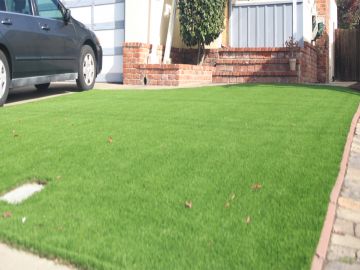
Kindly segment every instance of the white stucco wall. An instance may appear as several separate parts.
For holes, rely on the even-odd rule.
[[[149,1],[145,0],[126,0],[125,3],[125,42],[137,42],[148,43],[149,35],[148,37],[149,17]]]

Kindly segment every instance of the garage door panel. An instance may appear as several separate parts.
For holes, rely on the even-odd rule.
[[[103,72],[106,73],[115,73],[119,71],[120,69],[121,73],[123,68],[122,65],[123,57],[122,55],[119,55],[115,56],[103,56]]]
[[[123,56],[121,55],[117,55],[113,56],[103,56],[103,71],[98,76],[97,81],[100,82],[105,82],[103,81],[112,82],[122,82],[123,80],[123,64],[122,66],[123,60]]]
[[[124,6],[123,2],[118,4],[114,4],[95,6],[94,9],[94,22],[95,24],[112,22],[123,21],[124,21]]]
[[[109,30],[95,31],[96,34],[104,49],[105,48],[111,48],[117,45],[120,46],[124,41],[124,30],[122,29],[118,29],[114,30]]]
[[[64,1],[65,6],[71,9],[73,17],[86,25],[95,32],[103,48],[103,68],[101,74],[98,75],[97,81],[118,82],[122,82],[123,78],[123,59],[122,55],[123,51],[121,46],[124,41],[125,35],[124,28],[125,30],[124,19],[125,9],[124,0],[73,0],[69,1]]]
[[[86,25],[91,25],[92,21],[92,11],[91,7],[79,7],[77,8],[72,8],[71,11],[72,17],[79,21],[80,21]]]

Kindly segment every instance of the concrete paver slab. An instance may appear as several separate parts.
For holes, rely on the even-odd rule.
[[[313,263],[312,270],[345,270],[360,269],[360,180],[360,107],[354,117],[348,139],[345,149],[342,164],[343,174],[339,173],[340,177],[335,186],[338,186],[336,195],[332,199],[332,203],[336,208],[336,214],[333,220],[327,220],[324,226],[328,227],[332,226],[331,237],[327,247],[321,249],[322,253],[326,252],[326,258],[317,256],[318,260],[323,261],[323,263]],[[351,147],[348,146],[351,142]]]

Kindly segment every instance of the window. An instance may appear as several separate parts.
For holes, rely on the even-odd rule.
[[[6,7],[5,2],[4,0],[0,0],[0,11],[6,11]]]
[[[61,6],[56,2],[58,1],[46,0],[36,0],[38,9],[39,16],[46,18],[57,19],[63,19],[63,15],[61,11]]]
[[[6,0],[5,5],[6,3],[6,10],[12,12],[26,14],[32,14],[31,11],[30,4],[29,0]]]

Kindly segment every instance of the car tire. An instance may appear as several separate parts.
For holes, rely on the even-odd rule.
[[[1,50],[0,53],[0,107],[3,106],[7,99],[8,93],[9,93],[10,79],[10,73],[8,61],[5,55]]]
[[[49,89],[50,83],[45,83],[43,84],[36,84],[35,87],[38,91],[45,91]]]
[[[79,90],[82,91],[92,89],[95,83],[96,75],[96,59],[93,50],[90,46],[86,45],[84,45],[81,50],[79,61],[78,74],[78,78],[76,81]]]

